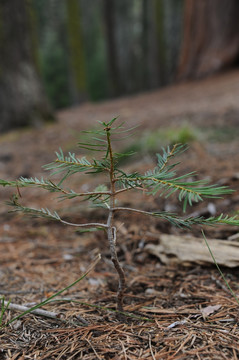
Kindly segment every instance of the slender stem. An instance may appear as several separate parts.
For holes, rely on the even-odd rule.
[[[80,197],[85,197],[95,195],[110,195],[110,192],[108,191],[87,192],[79,193],[74,193],[65,191],[61,191],[65,194],[70,196],[73,195]]]
[[[117,297],[117,310],[123,312],[123,302],[126,283],[125,279],[125,275],[123,270],[119,262],[116,250],[116,229],[113,225],[113,220],[115,204],[115,197],[116,193],[115,188],[115,182],[116,180],[114,176],[114,161],[111,143],[110,136],[110,128],[106,128],[106,132],[108,145],[108,149],[110,161],[110,169],[109,173],[110,177],[110,202],[109,213],[107,223],[108,228],[107,232],[111,255],[111,259],[118,274],[119,278],[118,290]]]
[[[117,194],[132,190],[139,190],[144,191],[144,189],[136,186],[135,187],[131,187],[120,189],[115,191],[115,195],[117,195]]]
[[[127,211],[139,213],[146,215],[152,215],[155,213],[151,212],[146,211],[137,209],[125,207],[115,207],[114,206],[113,211]]]
[[[170,158],[175,155],[175,151],[179,145],[180,144],[175,144],[172,149],[167,155],[167,156],[166,160],[160,168],[159,170],[162,171],[163,171],[163,170],[167,165],[169,161]]]
[[[68,222],[64,220],[60,219],[60,222],[66,225],[68,225],[78,227],[95,227],[108,228],[108,225],[100,223],[89,223],[77,224]]]
[[[189,187],[190,185],[187,186],[186,182],[185,185],[180,185],[176,183],[169,180],[164,180],[156,178],[152,176],[144,176],[140,177],[133,177],[129,178],[125,177],[118,178],[114,181],[125,181],[129,180],[132,182],[141,182],[142,185],[144,181],[150,181],[171,187],[181,191],[182,190],[188,193],[192,193],[196,195],[202,195],[201,191],[199,190],[203,190],[203,188],[198,190],[197,188],[193,187]],[[173,180],[175,179],[170,179]]]

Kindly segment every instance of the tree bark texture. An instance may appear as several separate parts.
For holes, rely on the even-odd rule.
[[[211,74],[228,67],[238,60],[239,50],[239,0],[202,0],[198,1],[192,0],[185,0],[184,9],[184,31],[178,70],[178,79],[197,78]]]
[[[72,72],[72,92],[74,103],[78,103],[83,101],[87,99],[87,81],[86,76],[85,55],[84,44],[82,32],[80,8],[78,0],[72,0],[66,2],[67,15],[67,22],[69,46],[70,64],[71,66],[69,70]]]
[[[44,93],[37,70],[36,55],[34,44],[34,37],[32,25],[33,15],[30,1],[24,0],[2,0],[0,3],[0,22],[1,26],[0,33],[0,131],[4,131],[16,127],[34,124],[44,120],[49,120],[53,118],[52,114]]]
[[[109,85],[110,95],[115,96],[119,95],[121,93],[119,73],[119,65],[118,63],[119,59],[117,55],[116,33],[115,14],[115,0],[103,0],[103,12],[105,27],[106,44],[107,58],[109,78]]]

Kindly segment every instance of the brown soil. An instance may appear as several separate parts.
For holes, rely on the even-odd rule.
[[[190,359],[239,359],[238,305],[226,288],[215,266],[166,266],[145,251],[146,243],[156,243],[159,233],[175,233],[183,235],[189,231],[175,229],[167,223],[137,215],[121,214],[115,218],[118,229],[118,254],[127,275],[127,292],[125,298],[125,310],[129,315],[120,320],[115,312],[115,293],[117,286],[117,277],[111,264],[107,241],[102,233],[78,234],[70,227],[40,219],[33,219],[9,213],[4,201],[10,197],[14,189],[5,188],[1,190],[0,221],[0,294],[15,304],[25,305],[36,304],[72,283],[84,273],[99,252],[103,258],[84,279],[58,297],[59,301],[47,304],[44,309],[58,313],[57,319],[28,314],[0,331],[0,359]],[[75,146],[81,130],[95,126],[97,120],[106,121],[117,115],[130,127],[140,124],[136,132],[137,137],[150,130],[170,128],[178,129],[185,122],[200,132],[200,136],[190,144],[190,149],[181,158],[181,172],[197,170],[199,178],[209,178],[214,182],[231,187],[237,191],[224,200],[220,199],[214,202],[217,213],[235,214],[239,209],[239,141],[239,72],[235,71],[194,83],[175,85],[162,90],[95,104],[87,104],[57,113],[58,122],[44,127],[11,132],[0,136],[0,178],[14,180],[20,176],[35,177],[47,176],[41,166],[54,160],[54,151],[61,146],[64,151],[77,151]],[[78,204],[75,200],[53,204],[54,197],[39,190],[21,189],[22,201],[30,207],[46,207],[59,210],[64,218],[73,222],[105,220],[105,212],[87,209],[85,204]],[[151,209],[182,211],[178,201],[147,198],[132,193],[131,197],[121,197],[122,203],[147,210]],[[132,171],[146,169],[154,164],[153,156],[143,153],[133,161],[123,165]],[[208,238],[226,239],[239,231],[235,227],[206,228]],[[89,189],[95,186],[102,178],[95,177],[72,179],[72,185]],[[224,268],[224,273],[232,289],[238,294],[238,270]],[[207,201],[188,209],[188,213],[206,213]],[[3,324],[19,314],[10,309],[3,315]],[[219,305],[206,316],[201,310],[211,305]],[[200,236],[200,229],[194,228],[194,235]],[[131,145],[132,139],[124,142],[123,147]]]

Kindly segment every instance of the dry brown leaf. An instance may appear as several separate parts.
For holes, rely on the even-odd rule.
[[[206,307],[201,309],[201,310],[202,315],[204,318],[207,317],[212,314],[216,311],[220,309],[221,307],[221,305],[210,305]]]

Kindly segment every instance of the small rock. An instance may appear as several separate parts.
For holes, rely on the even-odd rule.
[[[73,259],[75,257],[73,255],[69,254],[63,254],[63,259],[67,261],[69,261]]]

